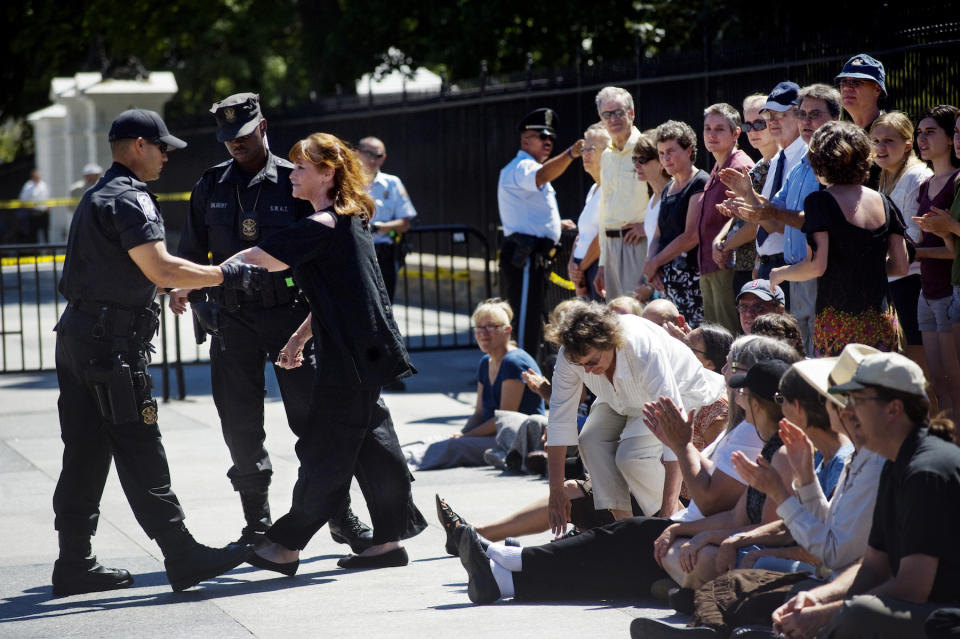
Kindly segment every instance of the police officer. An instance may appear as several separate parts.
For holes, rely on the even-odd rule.
[[[269,274],[258,292],[249,294],[221,287],[207,288],[206,295],[215,305],[219,325],[213,327],[210,353],[213,397],[221,420],[223,434],[233,462],[227,474],[235,490],[239,492],[246,524],[239,543],[258,546],[272,523],[267,495],[273,469],[264,444],[264,364],[276,361],[282,347],[307,316],[308,308],[295,287],[290,270]],[[212,105],[218,141],[223,142],[232,159],[207,169],[192,190],[189,213],[178,248],[178,255],[196,262],[217,264],[314,212],[307,202],[292,198],[289,176],[294,165],[270,152],[266,141],[267,122],[261,113],[258,94],[240,92]],[[298,437],[308,430],[308,414],[314,366],[285,369],[274,367],[289,425]],[[348,498],[340,512],[330,522],[331,535],[337,542],[348,543],[358,553],[372,542],[372,531],[352,514]],[[186,290],[171,293],[171,308],[178,313],[185,309]],[[203,292],[195,291],[190,294],[196,311],[205,309]],[[312,343],[304,350],[310,358]]]
[[[373,197],[376,208],[371,224],[374,235],[374,246],[377,258],[390,299],[393,300],[399,268],[401,264],[403,235],[409,228],[412,219],[416,217],[417,213],[400,178],[380,170],[387,157],[385,146],[382,141],[375,137],[364,137],[358,144],[359,157],[370,180],[369,194]]]
[[[133,580],[128,571],[101,567],[91,550],[91,538],[97,527],[100,500],[112,458],[129,504],[142,528],[161,547],[170,584],[176,592],[225,572],[245,560],[249,549],[236,545],[217,550],[197,543],[183,524],[184,514],[170,484],[169,472],[157,422],[157,405],[151,394],[152,381],[147,369],[151,338],[157,331],[159,306],[153,302],[158,287],[201,287],[221,284],[230,290],[254,286],[263,273],[234,262],[219,267],[198,265],[170,255],[165,249],[163,220],[145,183],[159,178],[168,150],[187,146],[171,134],[157,112],[137,109],[122,112],[111,125],[109,139],[114,162],[97,185],[86,192],[73,216],[59,291],[69,301],[56,327],[56,366],[60,390],[59,405],[61,434],[64,445],[62,469],[53,500],[60,550],[52,575],[54,596],[129,587]]]
[[[501,170],[498,185],[498,203],[504,238],[500,253],[500,270],[502,294],[514,309],[513,330],[521,347],[536,358],[541,338],[544,315],[545,282],[550,259],[560,238],[562,227],[554,189],[550,183],[561,175],[582,152],[584,143],[581,139],[563,153],[548,160],[554,145],[558,120],[555,112],[548,108],[540,108],[526,115],[517,127],[520,137],[520,149],[514,159]]]

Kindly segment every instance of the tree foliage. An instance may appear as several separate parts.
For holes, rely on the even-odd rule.
[[[271,109],[306,104],[320,96],[339,90],[351,94],[357,77],[378,67],[427,66],[451,81],[476,78],[483,60],[492,74],[524,70],[529,55],[535,69],[572,67],[578,59],[586,65],[671,51],[702,52],[706,43],[744,46],[764,35],[795,42],[799,48],[812,39],[852,28],[867,30],[881,27],[889,9],[884,2],[846,2],[845,14],[858,17],[858,22],[828,21],[814,3],[762,6],[742,0],[595,0],[591,2],[519,3],[514,0],[253,0],[78,0],[71,2],[24,0],[5,5],[2,35],[8,49],[0,75],[5,90],[0,95],[0,120],[18,119],[48,103],[49,79],[136,58],[149,70],[174,70],[181,90],[167,110],[174,117],[204,115],[210,103],[234,91],[259,90]],[[918,1],[913,8],[915,14],[922,5],[941,6],[945,3]],[[390,55],[391,49],[403,51],[403,56]]]

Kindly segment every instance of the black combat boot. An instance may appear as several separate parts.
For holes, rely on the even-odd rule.
[[[252,552],[247,546],[231,544],[223,548],[213,548],[197,543],[183,524],[179,523],[169,530],[157,535],[155,539],[164,555],[164,563],[169,582],[174,591],[183,591],[201,582],[215,577],[234,568],[245,561]]]
[[[240,496],[246,525],[243,529],[241,536],[235,543],[255,549],[267,543],[266,532],[272,524],[269,505],[267,488],[259,490],[240,490]]]
[[[93,592],[105,591],[129,587],[134,581],[128,570],[109,568],[105,567],[98,563],[92,552],[89,535],[73,535],[60,532],[59,537],[60,554],[54,565],[52,579],[53,595],[57,597]]]
[[[353,553],[358,554],[373,546],[373,530],[355,515],[350,507],[350,500],[348,496],[336,514],[328,521],[328,525],[332,539],[338,543],[349,544]]]

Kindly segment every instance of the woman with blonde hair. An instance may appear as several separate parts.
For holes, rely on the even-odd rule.
[[[352,569],[407,565],[409,559],[399,540],[417,535],[427,524],[412,501],[409,471],[400,450],[390,413],[380,397],[381,388],[415,373],[396,324],[375,255],[369,224],[375,206],[366,191],[362,168],[353,150],[331,133],[315,133],[294,144],[288,156],[295,166],[290,178],[293,196],[310,202],[316,212],[230,259],[265,267],[272,272],[292,268],[295,280],[309,301],[311,313],[281,351],[278,364],[286,369],[302,365],[304,344],[312,335],[317,353],[309,431],[298,433],[296,451],[300,464],[291,510],[273,524],[266,534],[268,542],[247,560],[254,566],[292,576],[298,568],[300,551],[335,512],[348,492],[354,474],[365,497],[373,526],[373,546],[361,553],[342,558],[337,565]]]
[[[914,125],[903,112],[892,111],[878,117],[869,129],[874,154],[874,163],[881,168],[878,190],[889,197],[901,212],[906,224],[906,235],[911,243],[918,244],[922,238],[922,231],[912,218],[917,215],[919,205],[918,197],[921,186],[933,173],[917,156],[913,147]],[[925,368],[925,359],[917,316],[917,309],[921,286],[921,266],[918,260],[910,264],[907,276],[888,278],[891,293],[903,333],[906,355]]]

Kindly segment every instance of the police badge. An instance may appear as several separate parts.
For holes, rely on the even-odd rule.
[[[152,425],[157,423],[158,416],[156,404],[155,400],[148,400],[140,412],[143,423],[147,425]]]
[[[225,107],[223,110],[223,116],[226,122],[231,124],[236,121],[236,113],[234,107]]]
[[[242,213],[239,225],[240,234],[243,239],[247,241],[256,241],[259,237],[259,227],[256,211],[246,211]]]

